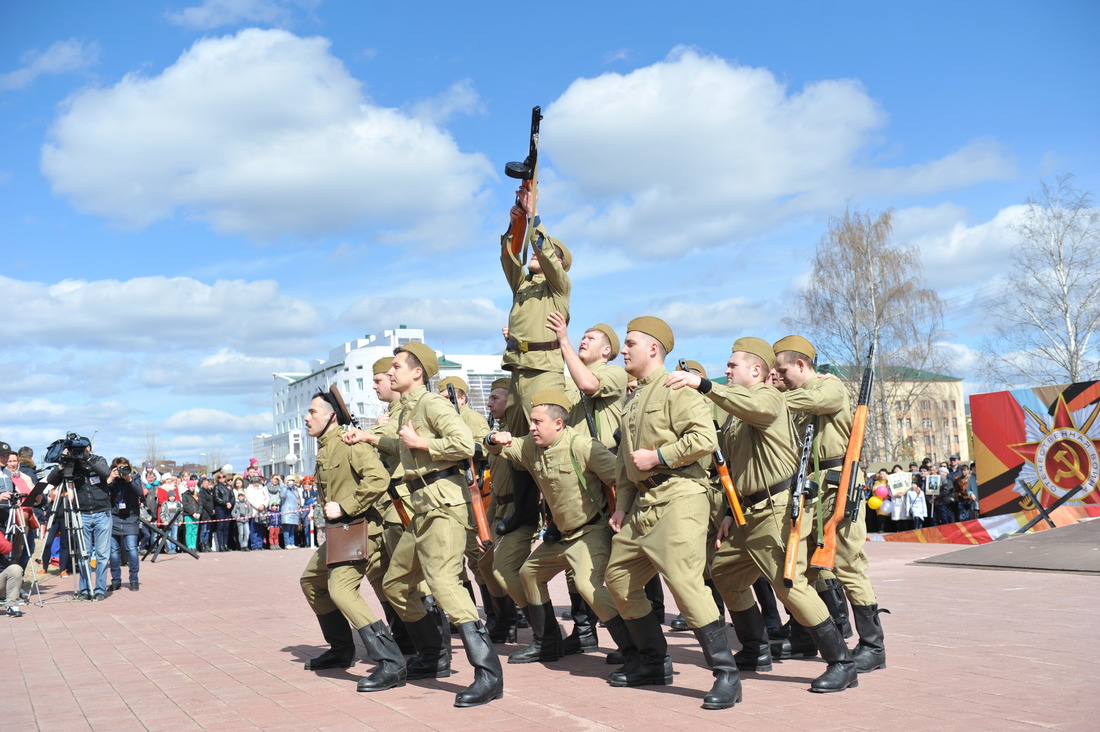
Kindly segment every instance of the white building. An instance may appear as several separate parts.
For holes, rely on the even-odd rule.
[[[266,476],[274,472],[312,474],[315,468],[317,442],[308,436],[303,421],[306,409],[315,394],[336,383],[351,413],[367,427],[389,407],[377,399],[373,389],[373,365],[378,359],[392,355],[395,347],[413,341],[424,342],[424,330],[401,327],[344,344],[331,350],[327,360],[314,359],[311,373],[273,373],[273,433],[256,435],[253,439],[253,454]],[[487,416],[486,406],[489,388],[493,380],[509,375],[500,369],[501,355],[452,355],[438,353],[441,372],[432,380],[431,389],[442,378],[459,375],[470,385],[469,406]]]

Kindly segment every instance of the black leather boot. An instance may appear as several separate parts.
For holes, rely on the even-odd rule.
[[[478,586],[482,601],[482,605],[485,615],[485,626],[491,637],[493,637],[497,622],[497,598],[493,597],[486,584],[479,584]]]
[[[852,610],[859,639],[858,643],[852,654],[858,673],[867,673],[886,667],[886,657],[884,645],[884,635],[879,615],[884,612],[889,613],[889,611],[880,609],[876,604],[867,606],[852,605]]]
[[[561,630],[554,613],[553,604],[549,602],[543,605],[529,604],[526,609],[533,633],[533,642],[527,648],[509,655],[508,664],[519,664],[539,662],[550,662],[559,660],[562,655],[562,639]]]
[[[633,658],[629,658],[621,669],[610,674],[608,681],[610,685],[620,687],[631,687],[649,685],[671,685],[673,672],[671,661],[667,653],[667,642],[663,634],[663,630],[655,612],[652,611],[641,619],[623,620],[638,651]]]
[[[638,650],[626,625],[621,616],[617,615],[604,623],[606,628],[616,646],[616,650],[607,656],[607,664],[622,665],[632,658],[636,661]]]
[[[849,616],[847,599],[841,584],[836,578],[829,578],[824,580],[827,589],[817,592],[828,609],[830,614],[844,638],[850,638],[853,634]]]
[[[828,663],[826,671],[811,682],[811,691],[817,693],[828,693],[839,692],[858,685],[858,676],[856,665],[848,648],[833,620],[830,618],[817,626],[806,629],[820,651],[823,659]]]
[[[729,709],[742,700],[742,687],[737,667],[727,639],[724,617],[714,622],[693,631],[702,648],[706,661],[712,670],[715,681],[709,693],[705,696],[702,708],[708,710]]]
[[[435,604],[434,598],[425,595],[424,603],[428,612],[420,620],[406,624],[417,653],[407,661],[407,679],[412,680],[427,678],[445,678],[451,675],[451,655],[449,633],[443,631],[447,624],[445,617]]]
[[[474,670],[474,681],[470,686],[456,695],[455,707],[468,707],[484,704],[503,696],[503,680],[502,667],[484,626],[479,622],[467,622],[458,625],[459,634],[464,646],[467,658]]]
[[[771,647],[768,640],[764,619],[759,607],[754,604],[751,608],[743,611],[731,611],[730,615],[735,632],[742,648],[733,656],[738,669],[746,671],[761,672],[771,671],[773,667]]]
[[[571,607],[571,613],[574,624],[571,634],[563,640],[563,655],[597,652],[599,643],[596,630],[597,620],[595,613],[579,593],[570,593]]]
[[[405,659],[385,622],[380,620],[358,630],[369,658],[378,664],[373,672],[358,682],[356,691],[363,692],[380,691],[405,686],[407,677]]]
[[[683,615],[684,614],[677,614],[669,623],[670,630],[682,632],[689,630],[689,627]]]
[[[404,655],[412,655],[417,652],[404,622],[396,612],[390,603],[384,601],[381,603],[385,620],[399,648]]]
[[[788,621],[789,637],[771,643],[771,652],[774,659],[779,660],[787,660],[799,656],[810,658],[816,656],[818,649],[814,639],[805,627],[801,625],[793,617]]]
[[[490,631],[490,640],[495,643],[515,643],[517,639],[517,615],[515,603],[509,595],[499,598],[493,598],[496,608],[496,626],[494,631]]]
[[[330,649],[314,659],[307,659],[304,666],[308,670],[317,670],[335,668],[348,668],[354,665],[356,654],[353,635],[349,623],[339,610],[335,610],[317,617],[324,639],[330,644]]]

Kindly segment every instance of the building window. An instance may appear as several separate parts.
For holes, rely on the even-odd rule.
[[[896,403],[895,401],[895,409],[898,413],[903,411],[903,405],[901,401],[897,401]]]
[[[950,426],[949,424],[949,420],[946,418],[944,418],[943,421],[943,427],[946,428]]]
[[[922,425],[924,429],[930,429],[931,427],[931,420],[927,418],[925,418]]]
[[[952,427],[957,428],[958,428],[958,422],[957,418],[952,418],[951,423],[952,421]]]
[[[905,422],[906,429],[911,429],[912,427],[911,419],[906,417]]]
[[[897,421],[897,428],[900,434],[903,428],[903,420],[899,419]]]
[[[363,391],[364,389],[364,379],[362,378],[357,378],[356,381],[356,385],[358,390]]]
[[[931,404],[930,400],[922,400],[921,405],[922,410],[928,410],[931,408]]]

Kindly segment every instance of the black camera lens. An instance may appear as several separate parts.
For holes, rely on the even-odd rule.
[[[132,473],[132,467],[127,465],[123,465],[118,467],[118,471],[120,475],[130,476]]]

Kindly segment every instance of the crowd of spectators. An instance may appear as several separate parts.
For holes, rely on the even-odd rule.
[[[162,552],[176,552],[179,545],[201,553],[307,547],[316,545],[317,493],[311,476],[281,475],[263,476],[253,459],[244,474],[158,472],[150,462],[139,469],[123,456],[108,462],[88,449],[72,456],[70,476],[57,467],[38,472],[31,447],[14,450],[0,441],[0,599],[13,615],[28,600],[25,581],[31,561],[36,562],[29,575],[79,576],[77,599],[102,600],[123,587],[123,567],[127,568],[126,586],[132,591],[140,590],[140,553],[161,546],[161,532],[175,541],[163,540]],[[68,481],[73,485],[70,512],[59,497]],[[66,520],[81,528],[78,533],[67,530]],[[35,497],[24,500],[43,481]],[[78,561],[82,549],[85,561]]]
[[[869,532],[887,533],[948,524],[978,518],[979,511],[977,482],[973,463],[963,463],[958,455],[951,455],[948,461],[936,464],[928,457],[920,464],[911,462],[907,471],[898,465],[869,474],[865,485],[866,517]]]

